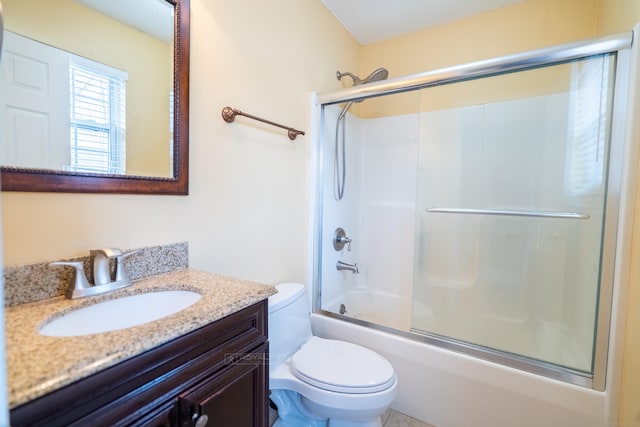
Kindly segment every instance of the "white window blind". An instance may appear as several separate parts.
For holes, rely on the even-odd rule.
[[[569,157],[570,161],[568,181],[571,194],[591,193],[600,189],[603,184],[605,169],[605,153],[607,133],[607,120],[611,113],[609,109],[611,77],[610,68],[614,59],[609,54],[577,62],[574,66],[571,93],[571,103],[569,123]]]
[[[93,61],[75,57],[70,63],[70,114],[71,160],[69,169],[73,171],[95,173],[124,174],[126,167],[126,122],[125,115],[127,74],[123,72]]]

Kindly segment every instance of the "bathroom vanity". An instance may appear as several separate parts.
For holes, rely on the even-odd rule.
[[[268,382],[267,297],[276,292],[273,287],[193,270],[185,269],[144,279],[121,293],[128,294],[170,289],[187,289],[202,293],[202,299],[189,308],[163,319],[118,331],[74,337],[47,337],[36,332],[40,326],[51,319],[52,314],[86,305],[88,301],[57,298],[7,309],[7,355],[12,426],[113,426],[120,425],[151,426],[266,426],[268,418]]]

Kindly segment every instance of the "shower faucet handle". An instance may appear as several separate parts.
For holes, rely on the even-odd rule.
[[[351,251],[351,245],[352,239],[346,236],[346,232],[340,226],[334,231],[333,242],[333,246],[336,251],[342,251],[346,243],[348,245],[346,250]]]

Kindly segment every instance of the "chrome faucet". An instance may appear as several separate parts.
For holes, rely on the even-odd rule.
[[[339,271],[344,270],[350,271],[354,274],[358,274],[359,273],[359,269],[358,268],[357,263],[352,264],[346,263],[342,261],[338,260],[336,265],[336,269]]]
[[[53,262],[49,264],[52,266],[70,266],[75,268],[73,282],[66,291],[65,296],[71,299],[101,294],[126,287],[131,285],[132,283],[127,273],[124,262],[125,258],[138,252],[134,251],[124,253],[120,250],[115,248],[109,248],[105,249],[90,250],[91,261],[93,270],[93,283],[88,283],[84,270],[82,261],[72,262]],[[115,279],[111,272],[111,260],[116,259]]]
[[[93,271],[93,282],[94,286],[99,286],[111,283],[112,281],[110,259],[112,259],[122,255],[122,253],[119,249],[113,248],[103,249],[91,250],[90,253],[92,261]]]

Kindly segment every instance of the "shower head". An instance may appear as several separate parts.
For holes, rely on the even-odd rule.
[[[369,83],[384,80],[388,78],[388,71],[384,68],[379,68],[374,70],[371,74],[364,79],[360,79],[360,78],[349,72],[344,72],[342,73],[338,71],[336,72],[336,76],[339,81],[342,77],[346,75],[352,78],[354,86],[357,85]]]
[[[339,81],[342,77],[346,75],[352,78],[354,86],[368,83],[375,82],[387,79],[389,74],[385,68],[379,68],[375,70],[363,80],[353,74],[349,72],[342,73],[338,71],[336,72],[336,76]],[[338,117],[338,121],[343,120],[350,107],[352,106],[354,102],[361,102],[365,99],[360,100],[347,102],[341,111]]]
[[[368,83],[375,82],[387,79],[389,74],[387,69],[383,68],[379,68],[375,70],[369,75],[369,76],[364,79],[363,83]]]

